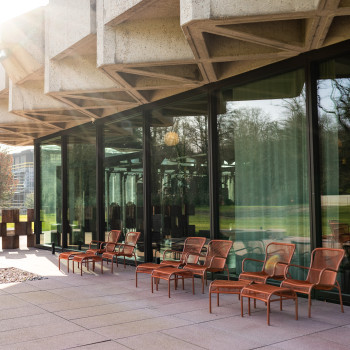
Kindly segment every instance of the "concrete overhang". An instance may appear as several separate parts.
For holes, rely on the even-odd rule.
[[[91,0],[50,0],[49,5],[26,14],[6,23],[3,28],[0,57],[8,78],[1,79],[2,73],[0,69],[0,96],[9,101],[8,111],[28,120],[23,137],[29,137],[28,128],[33,127],[32,139],[40,135],[45,135],[141,105],[282,60],[315,49],[350,39],[350,0],[269,0],[265,1],[247,0]],[[36,123],[43,127],[39,132]]]

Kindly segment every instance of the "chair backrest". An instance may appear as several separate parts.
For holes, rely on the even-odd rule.
[[[344,249],[326,248],[315,248],[311,254],[311,258],[310,269],[306,280],[311,283],[317,283],[319,279],[321,273],[324,268],[331,268],[337,272],[330,271],[324,271],[321,279],[319,285],[334,285],[337,275],[338,270],[341,262],[344,256]]]
[[[294,253],[295,249],[295,244],[289,243],[272,242],[266,246],[266,252],[265,259],[263,267],[263,271],[269,275],[275,278],[283,277],[286,266],[288,264],[290,263]],[[286,264],[284,265],[275,263],[280,262]]]
[[[121,234],[121,230],[111,230],[108,235],[108,240],[107,240],[108,242],[117,243],[119,241]]]
[[[106,252],[114,252],[115,250],[116,243],[108,242],[106,245]]]
[[[180,258],[180,261],[185,264],[186,263],[197,263],[199,258],[199,255],[206,241],[206,237],[187,237],[184,243],[183,251]]]
[[[211,240],[208,245],[207,253],[206,258],[204,264],[205,266],[209,266],[211,263],[211,268],[224,269],[227,257],[231,248],[232,248],[233,242],[229,240]]]
[[[125,241],[126,246],[124,246],[123,250],[124,254],[132,254],[135,247],[139,238],[140,234],[140,232],[129,232],[126,234]]]

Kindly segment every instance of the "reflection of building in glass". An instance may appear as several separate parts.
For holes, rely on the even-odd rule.
[[[24,208],[29,205],[32,208],[34,204],[34,154],[33,149],[29,149],[24,151],[12,154],[13,158],[13,164],[12,169],[14,177],[17,183],[16,189],[11,203],[11,207],[16,208]]]

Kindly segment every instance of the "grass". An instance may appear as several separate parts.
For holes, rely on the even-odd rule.
[[[310,237],[310,226],[309,209],[308,205],[267,206],[226,206],[220,206],[220,212],[219,217],[221,230],[247,229],[280,230],[285,231],[288,236]],[[326,235],[330,234],[328,222],[331,219],[337,219],[345,223],[350,223],[350,206],[331,206],[322,208],[322,234]],[[195,215],[189,217],[189,225],[195,225],[197,234],[201,230],[210,230],[210,212],[209,207],[196,207]],[[43,231],[51,231],[51,224],[56,224],[56,214],[46,214],[43,218],[42,227]],[[21,214],[21,221],[26,221],[26,216]]]

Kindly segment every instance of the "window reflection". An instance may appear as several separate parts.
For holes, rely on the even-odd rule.
[[[318,82],[319,122],[321,150],[321,195],[322,217],[322,241],[324,247],[343,248],[346,254],[341,272],[341,287],[344,292],[349,293],[350,289],[349,277],[350,273],[350,234],[349,230],[350,220],[350,106],[350,59],[346,56],[321,63]]]
[[[137,115],[124,120],[110,123],[105,126],[105,194],[106,240],[108,231],[113,229],[122,230],[123,238],[127,232],[135,231],[142,232],[141,237],[137,246],[137,260],[143,260],[144,254],[143,231],[143,140],[142,115]]]
[[[266,245],[272,241],[292,242],[296,244],[295,262],[308,265],[310,248],[308,186],[306,119],[304,81],[304,70],[298,70],[238,87],[222,89],[220,93],[218,124],[219,150],[221,179],[220,192],[220,236],[234,241],[234,253],[230,256],[229,265],[232,273],[240,274],[242,260],[247,256],[259,259],[264,257]]]
[[[209,213],[209,200],[208,159],[207,105],[206,95],[205,95],[175,103],[158,110],[153,111],[151,123],[151,152],[152,206],[152,230],[154,257],[161,260],[164,250],[169,248],[180,250],[186,237],[191,236],[202,236],[209,237],[210,218]]]
[[[73,133],[69,135],[67,145],[68,169],[68,221],[69,225],[68,240],[68,247],[75,249],[86,249],[91,241],[97,239],[96,228],[96,146],[95,125],[83,126]]]
[[[40,147],[41,169],[41,202],[40,215],[41,227],[40,244],[51,245],[53,241],[57,246],[61,246],[62,242],[62,210],[61,212],[62,202],[61,159],[61,138],[56,138],[41,143]]]

